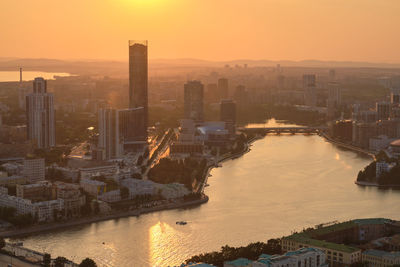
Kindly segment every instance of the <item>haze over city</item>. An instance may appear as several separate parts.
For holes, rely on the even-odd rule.
[[[1,34],[0,57],[71,59],[89,59],[126,60],[127,52],[125,48],[127,39],[149,39],[152,48],[149,52],[149,59],[164,58],[195,58],[209,60],[259,59],[280,60],[297,60],[362,61],[388,63],[400,63],[398,24],[398,12],[400,8],[400,2],[396,0],[337,0],[333,1],[323,0],[201,0],[92,0],[82,1],[78,0],[62,1],[42,0],[38,1],[23,0],[19,1],[2,1],[0,11],[0,30]]]

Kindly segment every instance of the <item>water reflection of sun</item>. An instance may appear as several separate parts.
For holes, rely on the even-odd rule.
[[[149,258],[150,256],[149,262],[150,260],[152,266],[160,266],[168,260],[164,257],[167,255],[173,255],[176,241],[175,237],[176,233],[175,229],[168,224],[164,222],[159,222],[151,227],[150,226],[149,233],[149,245],[150,251]]]

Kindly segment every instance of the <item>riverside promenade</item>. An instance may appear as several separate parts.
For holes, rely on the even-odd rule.
[[[203,195],[202,198],[196,200],[177,203],[171,203],[149,208],[145,208],[137,209],[130,211],[114,213],[109,214],[100,216],[96,216],[83,218],[79,218],[72,221],[52,223],[40,225],[37,225],[25,228],[13,230],[4,231],[0,232],[0,237],[6,238],[29,235],[31,234],[61,229],[104,221],[127,217],[135,216],[139,216],[143,214],[159,211],[175,209],[179,209],[186,208],[199,205],[208,202],[209,198],[205,195]]]

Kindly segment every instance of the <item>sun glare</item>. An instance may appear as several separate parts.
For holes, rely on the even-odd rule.
[[[127,5],[132,7],[143,8],[156,8],[160,7],[164,5],[166,1],[164,0],[120,0],[123,2]]]

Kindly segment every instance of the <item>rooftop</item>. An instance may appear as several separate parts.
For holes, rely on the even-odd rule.
[[[383,224],[392,222],[392,220],[384,218],[366,218],[364,219],[357,219],[353,220],[353,222],[359,225],[363,225],[378,224]]]
[[[394,258],[400,257],[400,252],[388,252],[379,250],[371,249],[372,250],[367,250],[363,252],[363,254],[378,257],[384,257],[389,258],[387,257]]]
[[[289,236],[284,238],[284,239],[291,240],[305,244],[315,247],[323,249],[329,249],[343,252],[347,253],[351,253],[361,250],[355,247],[349,246],[343,244],[339,244],[328,242],[322,240],[318,240],[310,238],[309,236],[304,233],[299,233]]]
[[[241,258],[231,261],[225,263],[233,266],[245,266],[251,264],[252,262],[251,260],[245,258]]]
[[[396,140],[390,143],[390,147],[391,146],[399,147],[400,145],[400,139]]]

